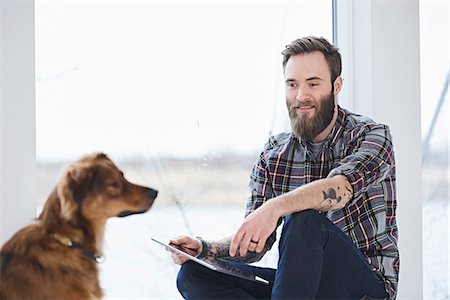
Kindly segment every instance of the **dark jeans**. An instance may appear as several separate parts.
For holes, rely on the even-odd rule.
[[[233,263],[260,277],[269,280],[272,284],[266,285],[212,271],[192,261],[185,262],[178,273],[177,284],[178,288],[184,299],[359,299],[365,296],[377,299],[388,298],[383,282],[374,274],[366,260],[352,242],[350,238],[339,229],[322,214],[312,210],[308,210],[285,217],[284,224],[279,245],[279,260],[277,269],[256,267],[240,263]]]

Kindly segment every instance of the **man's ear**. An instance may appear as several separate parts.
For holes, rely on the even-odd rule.
[[[343,78],[340,76],[338,76],[335,80],[333,84],[333,90],[334,96],[337,96],[339,93],[342,87],[343,83]]]

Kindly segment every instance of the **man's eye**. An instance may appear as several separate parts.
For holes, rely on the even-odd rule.
[[[316,83],[310,83],[309,86],[312,87],[316,87],[320,84]]]
[[[296,84],[294,83],[287,83],[287,86],[291,88],[294,87],[296,87]]]

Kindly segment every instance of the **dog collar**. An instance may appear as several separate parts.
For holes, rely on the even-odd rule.
[[[63,245],[67,246],[71,248],[78,249],[84,255],[92,259],[98,263],[102,263],[104,260],[104,256],[100,255],[98,255],[88,250],[81,244],[77,242],[72,241],[68,238],[64,236],[62,236],[58,234],[52,234],[53,238]]]

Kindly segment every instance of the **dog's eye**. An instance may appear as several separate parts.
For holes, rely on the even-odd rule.
[[[108,187],[115,189],[119,189],[121,187],[120,183],[116,182],[113,182],[109,183]]]

